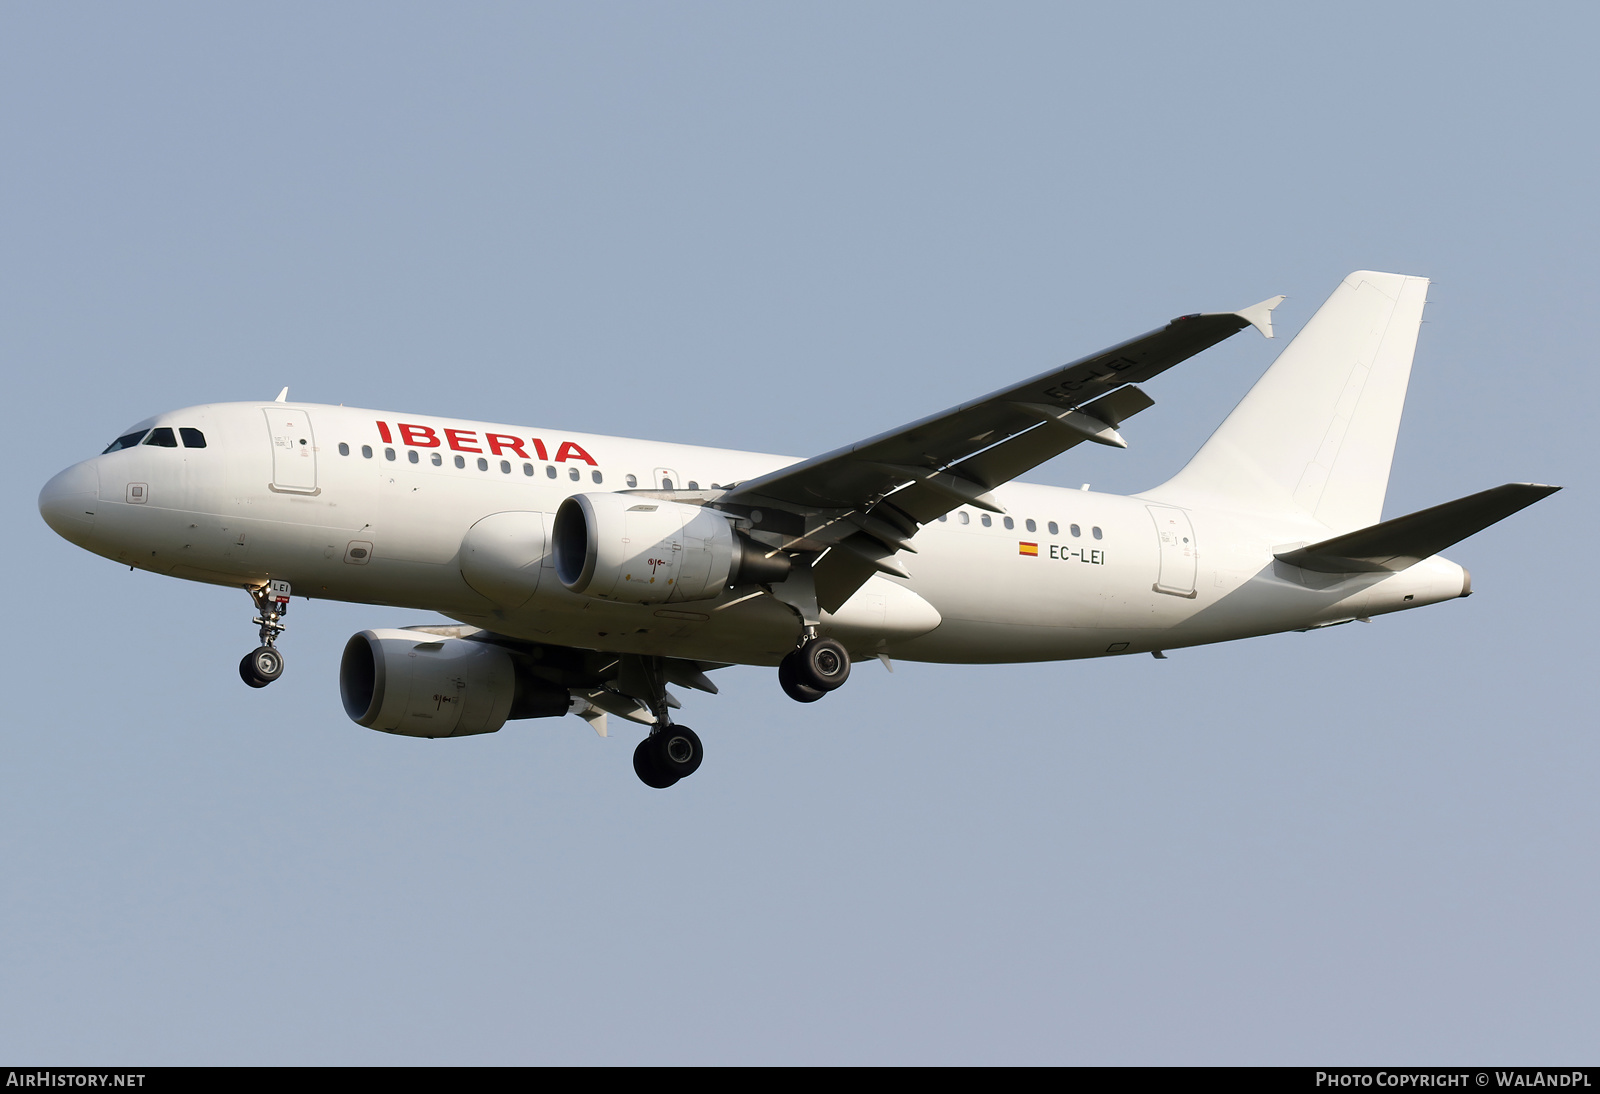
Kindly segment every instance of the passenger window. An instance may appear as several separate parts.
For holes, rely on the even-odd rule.
[[[204,435],[200,430],[186,427],[180,427],[179,432],[184,447],[188,448],[201,449],[207,447]]]
[[[433,452],[431,455],[431,463],[435,466],[442,466],[442,455],[438,452]]]
[[[464,457],[458,454],[454,458],[454,466],[459,469],[464,469],[466,465]]]
[[[385,448],[385,458],[389,461],[393,462],[396,458],[395,450],[391,447]]]
[[[418,452],[414,449],[412,449],[408,451],[408,461],[413,464],[417,464],[421,461]]]
[[[119,437],[101,454],[106,454],[116,451],[127,449],[138,445],[145,436],[147,432],[142,430]]]
[[[1031,533],[1037,531],[1036,521],[1030,517],[1025,523],[1026,530]]]
[[[569,470],[569,478],[573,481],[579,481],[580,477],[580,473],[578,467],[571,467]]]
[[[592,481],[597,484],[603,483],[603,474],[598,470],[594,470],[591,475]]]
[[[482,457],[479,457],[476,462],[477,466],[480,471],[486,471],[489,465],[487,459]]]
[[[347,443],[341,441],[338,446],[338,451],[341,456],[348,456],[350,453],[350,449]]]
[[[983,513],[980,518],[981,522],[984,527],[988,527],[992,526],[992,519],[990,515],[986,513]]]
[[[1014,529],[1014,520],[1008,516],[1003,518],[1003,525],[1008,530]]]
[[[144,445],[174,448],[179,446],[172,427],[160,427],[153,430],[144,442]]]
[[[363,445],[361,450],[364,458],[372,459],[373,451],[370,445]]]
[[[1052,521],[1048,523],[1048,530],[1051,535],[1059,535],[1059,528],[1057,522]]]
[[[948,514],[940,514],[937,519],[941,522],[947,522],[948,518]]]
[[[547,478],[554,479],[557,477],[557,469],[552,465],[546,465],[546,472]]]
[[[958,515],[959,522],[964,525],[969,524],[970,520],[969,514],[962,510]]]
[[[673,483],[670,478],[662,478],[662,489],[670,491],[674,489]]]
[[[1073,524],[1070,527],[1070,532],[1073,537],[1081,537],[1081,531],[1080,526]]]
[[[630,488],[637,488],[637,476],[629,473],[625,478],[626,485]]]
[[[508,475],[511,471],[511,465],[509,461],[502,460],[500,466],[501,472]]]
[[[687,488],[690,490],[698,490],[699,488],[698,481],[690,480],[687,484]]]
[[[534,466],[530,463],[524,463],[523,468],[525,476],[534,476]]]
[[[1092,534],[1094,539],[1098,540],[1102,539],[1102,529],[1095,525],[1092,529]]]

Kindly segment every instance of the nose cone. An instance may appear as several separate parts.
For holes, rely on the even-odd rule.
[[[99,499],[99,484],[97,468],[87,461],[72,466],[53,477],[42,489],[39,498],[39,509],[46,523],[62,537],[81,546],[91,535]]]

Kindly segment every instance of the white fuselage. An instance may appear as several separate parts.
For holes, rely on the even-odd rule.
[[[469,585],[462,572],[462,539],[481,518],[507,512],[542,514],[546,530],[560,503],[572,494],[630,489],[712,490],[796,462],[789,457],[310,404],[234,403],[189,407],[140,424],[201,432],[205,448],[140,445],[93,458],[57,475],[41,496],[41,508],[56,531],[81,546],[126,565],[192,580],[255,587],[273,578],[288,580],[298,595],[428,610],[512,637],[561,645],[732,663],[773,664],[794,647],[801,621],[790,608],[756,586],[726,590],[717,599],[640,606],[599,600],[567,591],[547,561],[532,597],[515,607],[498,604]],[[1325,575],[1275,561],[1273,551],[1326,538],[1331,532],[1307,515],[1210,510],[1150,494],[1125,497],[1012,482],[993,491],[1006,517],[963,506],[916,533],[916,553],[895,556],[911,577],[875,576],[835,614],[824,613],[822,632],[842,639],[855,655],[943,662],[1037,661],[1154,651],[1337,623],[1450,599],[1466,592],[1465,571],[1438,556],[1398,573]]]

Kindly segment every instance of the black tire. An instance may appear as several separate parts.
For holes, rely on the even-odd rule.
[[[850,675],[851,663],[849,655],[841,643],[831,638],[815,638],[809,640],[796,651],[795,674],[798,683],[825,692],[835,690],[844,684]]]
[[[657,789],[669,788],[678,781],[677,777],[660,772],[656,767],[654,751],[651,746],[651,737],[646,737],[636,747],[633,757],[634,770],[639,779],[647,786]]]
[[[253,654],[246,654],[239,664],[239,673],[242,681],[252,688],[264,688],[271,682],[260,679],[255,673],[253,666]]]
[[[677,780],[693,774],[700,766],[703,759],[703,745],[692,729],[678,725],[670,725],[654,733],[648,738],[652,751],[652,762],[656,770]]]
[[[281,653],[271,646],[260,646],[247,655],[246,659],[250,664],[253,675],[264,683],[262,687],[278,679],[284,671],[284,659]]]
[[[795,651],[785,657],[780,663],[778,673],[780,686],[791,699],[803,703],[817,702],[827,693],[819,689],[800,683],[797,677],[796,665],[799,657],[799,652]]]

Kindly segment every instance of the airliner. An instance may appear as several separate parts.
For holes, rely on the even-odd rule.
[[[102,453],[56,474],[39,494],[41,516],[63,539],[131,568],[246,590],[253,600],[259,645],[239,663],[243,683],[261,689],[284,672],[279,642],[292,597],[402,606],[456,622],[360,631],[345,644],[338,677],[344,710],[359,725],[401,736],[437,738],[496,732],[509,720],[576,715],[605,737],[610,715],[648,728],[632,759],[644,784],[663,789],[696,772],[704,756],[700,736],[675,720],[677,689],[717,692],[708,673],[735,664],[775,667],[780,689],[802,704],[828,699],[866,659],[975,664],[1124,656],[1345,623],[1470,595],[1469,572],[1437,553],[1560,488],[1515,482],[1385,521],[1381,512],[1429,281],[1420,277],[1361,271],[1345,279],[1188,464],[1168,481],[1131,497],[1026,484],[1017,477],[1084,442],[1125,448],[1124,423],[1154,403],[1140,384],[1249,327],[1270,338],[1276,297],[1239,311],[1189,314],[1121,344],[880,435],[806,459],[424,415],[277,400],[198,405],[129,425]]]

